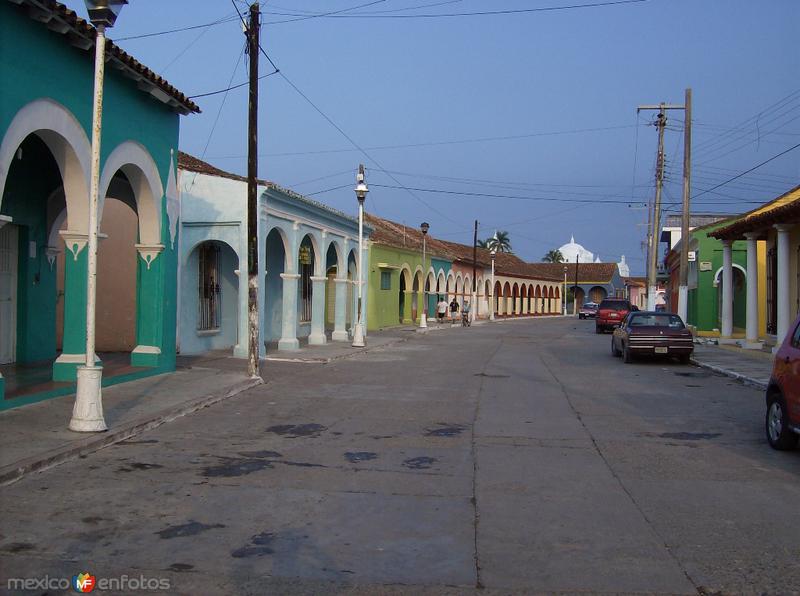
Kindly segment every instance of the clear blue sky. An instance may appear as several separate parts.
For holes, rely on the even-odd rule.
[[[710,188],[800,142],[800,53],[795,42],[800,6],[796,0],[651,0],[623,5],[542,12],[439,18],[384,18],[388,16],[509,10],[584,4],[602,0],[388,0],[332,16],[297,20],[299,15],[335,11],[365,4],[370,0],[263,1],[262,45],[284,74],[381,165],[362,155],[278,75],[263,79],[260,88],[259,175],[307,194],[345,185],[313,197],[354,214],[353,176],[359,162],[366,163],[371,190],[367,210],[410,225],[430,221],[432,235],[470,244],[473,219],[481,220],[481,238],[498,228],[508,230],[516,253],[532,261],[574,237],[606,261],[625,253],[635,273],[644,273],[643,237],[647,211],[627,206],[628,201],[641,205],[652,197],[657,134],[649,113],[635,114],[638,103],[682,102],[685,86],[694,89],[694,193]],[[118,41],[120,45],[190,96],[246,81],[246,57],[233,72],[245,41],[240,24],[232,20],[209,27],[166,35]],[[181,148],[228,170],[245,174],[247,91],[244,87],[223,95],[197,99],[204,113],[181,119]],[[109,37],[113,39],[216,21],[236,14],[231,0],[130,0]],[[800,182],[800,148],[696,201],[696,211],[742,212]],[[670,181],[664,196],[666,204],[681,199],[682,113],[672,113],[665,143]],[[460,192],[542,197],[548,201],[463,196]],[[394,148],[390,146],[522,136],[518,138]],[[399,183],[407,187],[455,191],[450,194],[393,189]],[[67,4],[85,16],[83,1],[69,0]],[[272,70],[262,55],[261,73]],[[397,182],[380,170],[391,170]]]

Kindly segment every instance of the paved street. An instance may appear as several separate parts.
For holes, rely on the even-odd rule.
[[[440,331],[329,364],[270,362],[267,384],[115,446],[1,488],[0,564],[3,589],[8,577],[68,577],[87,569],[99,578],[124,575],[169,578],[174,594],[330,593],[466,593],[481,587],[484,592],[788,593],[800,586],[797,508],[800,498],[800,452],[774,453],[763,440],[763,393],[700,369],[669,362],[622,363],[610,355],[610,336],[595,336],[592,321],[539,319]]]

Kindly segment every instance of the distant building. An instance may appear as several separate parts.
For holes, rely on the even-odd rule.
[[[592,263],[595,259],[594,253],[590,252],[581,245],[575,242],[574,236],[572,236],[570,242],[562,246],[558,249],[563,257],[565,263],[575,263],[577,261],[581,263]]]

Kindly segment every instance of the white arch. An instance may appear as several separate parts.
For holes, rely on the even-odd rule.
[[[324,275],[325,264],[322,261],[320,246],[320,242],[316,235],[313,231],[309,230],[304,233],[300,236],[297,248],[297,253],[296,257],[299,262],[299,253],[303,240],[309,236],[312,247],[314,264],[314,276],[320,276]],[[325,258],[328,257],[326,253]]]
[[[286,232],[281,226],[275,225],[266,231],[266,234],[264,238],[265,248],[270,234],[274,231],[276,231],[284,249],[284,273],[295,273],[295,261],[292,257],[293,257],[292,245]]]
[[[713,282],[714,286],[718,286],[723,269],[721,266],[716,272],[714,276],[714,280]],[[739,269],[742,273],[746,280],[747,274],[745,269],[740,265],[732,262],[732,268]]]
[[[196,241],[186,253],[184,259],[184,263],[187,264],[195,250],[197,250],[201,245],[212,242],[216,242],[229,248],[233,253],[240,264],[241,258],[238,252],[227,240],[216,238],[204,238],[204,239]]]
[[[131,185],[136,202],[139,225],[139,243],[151,245],[161,243],[161,217],[164,194],[163,187],[157,166],[149,153],[140,143],[129,140],[118,145],[106,159],[100,178],[99,193],[99,224],[102,224],[105,198],[112,178],[120,170],[124,173]]]
[[[331,245],[333,245],[336,256],[337,277],[339,272],[343,270],[344,266],[344,250],[339,241],[334,238],[330,240],[326,247],[325,252],[325,258],[326,262],[325,264],[327,267],[327,256],[330,249]]]
[[[69,227],[72,232],[86,233],[88,229],[88,206],[91,146],[86,133],[77,119],[66,107],[50,99],[43,98],[32,101],[19,110],[13,118],[4,135],[0,144],[0,208],[2,208],[2,198],[12,161],[21,143],[31,134],[36,134],[48,147],[58,167],[61,174],[69,217]]]

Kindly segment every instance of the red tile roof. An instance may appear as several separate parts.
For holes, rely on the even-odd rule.
[[[199,113],[200,109],[193,101],[163,78],[141,63],[116,45],[112,40],[108,39],[106,43],[106,53],[111,65],[122,71],[129,77],[139,82],[139,88],[182,114]],[[55,0],[8,0],[13,4],[21,5],[20,9],[32,19],[45,25],[51,30],[66,35],[72,44],[87,51],[94,48],[97,31],[90,23],[79,17],[77,13]],[[92,52],[90,59],[95,59]]]
[[[578,263],[577,271],[578,281],[579,284],[590,283],[610,283],[617,270],[617,263]],[[538,263],[539,267],[553,272],[558,274],[563,281],[564,267],[567,266],[567,282],[574,283],[576,272],[576,265],[573,263]]]

